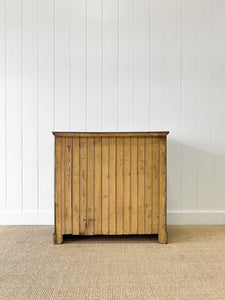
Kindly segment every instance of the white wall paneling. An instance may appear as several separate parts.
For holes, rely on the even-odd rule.
[[[38,36],[38,12],[39,12],[36,0],[23,0],[21,10],[21,15],[22,43],[21,41],[22,49],[21,53],[22,71],[22,86],[21,84],[22,91],[21,102],[22,124],[22,203],[22,209],[24,212],[29,211],[35,212],[38,208],[38,203],[37,199],[38,193],[38,179],[37,175],[38,165],[38,158],[37,147],[38,143],[37,132],[38,102],[38,72],[39,68],[38,61],[39,57]]]
[[[5,37],[6,31],[6,2],[2,1],[0,3],[0,135],[1,139],[0,146],[0,211],[5,211],[6,207],[6,200],[7,202],[6,195],[6,125],[6,86],[6,35]]]
[[[53,195],[52,181],[54,174],[54,163],[53,159],[54,155],[54,140],[52,139],[51,132],[54,128],[55,124],[54,123],[55,92],[54,87],[54,0],[39,0],[38,3],[38,75],[38,84],[37,121],[38,126],[37,131],[38,166],[37,172],[38,180],[37,186],[38,192],[38,209],[39,213],[53,211],[54,206]]]
[[[21,1],[14,0],[6,1],[6,33],[5,37],[6,49],[6,56],[5,60],[6,64],[5,76],[6,84],[6,116],[5,114],[6,122],[6,141],[5,139],[6,147],[6,206],[7,212],[15,211],[20,212],[23,206],[23,189],[22,191],[23,183],[22,142],[22,128],[23,98],[22,100],[23,93],[22,89],[23,83],[23,70],[22,39],[22,20],[23,7]],[[35,199],[30,200],[35,202]]]
[[[225,84],[225,42],[224,38],[225,18],[225,4],[224,0],[73,0],[0,0],[0,224],[53,224],[54,192],[54,139],[50,131],[122,131],[169,130],[168,144],[168,224],[225,224]]]

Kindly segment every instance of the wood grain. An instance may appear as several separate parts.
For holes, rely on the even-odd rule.
[[[124,148],[123,146],[124,142],[123,138],[117,138],[117,200],[116,204],[117,228],[116,226],[117,230],[116,233],[121,235],[122,234],[124,233],[123,222],[124,224],[124,213],[123,215],[124,208],[124,204],[123,200],[124,193],[123,188],[124,190],[123,179],[123,166],[124,152]]]
[[[94,184],[95,188],[95,234],[101,234],[102,232],[102,228],[101,226],[102,222],[101,218],[102,214],[101,197],[102,199],[101,190],[101,138],[96,138],[94,139],[95,145],[95,180]]]
[[[131,151],[130,144],[130,137],[126,137],[125,139],[124,137],[124,160],[123,158],[124,166],[124,172],[123,176],[124,184],[124,192],[123,190],[124,198],[124,212],[123,210],[124,216],[124,234],[130,234],[130,230],[131,210],[131,206],[130,199],[131,201],[130,192],[130,171],[131,173],[130,166],[130,155]]]
[[[83,235],[87,233],[87,185],[87,139],[85,138],[80,138],[80,230],[80,234]]]
[[[145,222],[145,212],[144,214],[145,208],[145,182],[144,180],[145,176],[144,172],[145,166],[145,138],[140,137],[138,140],[138,234],[144,234]]]
[[[72,234],[72,210],[71,212],[72,206],[72,200],[71,202],[72,195],[71,193],[72,177],[72,138],[68,137],[65,140],[64,167],[65,188],[65,194],[64,192],[65,198],[65,233],[68,234]]]
[[[101,136],[97,137],[87,134],[87,137],[77,135],[73,136],[55,136],[55,225],[54,242],[61,243],[64,234],[88,235],[101,234],[105,235],[150,234],[158,234],[159,243],[167,243],[166,220],[166,136],[128,136]]]
[[[137,202],[137,158],[137,138],[135,137],[131,137],[131,234],[137,234],[137,215],[138,211]]]
[[[53,135],[58,136],[67,137],[65,136],[72,137],[97,137],[95,138],[104,137],[157,137],[164,136],[168,135],[169,132],[168,131],[164,131],[146,132],[139,132],[141,131],[135,132],[63,132],[55,131],[54,130]]]
[[[157,138],[153,138],[153,164],[152,168],[153,190],[153,200],[154,198],[152,209],[152,225],[156,227],[158,226],[159,210],[159,179],[160,181],[159,174],[159,139]]]
[[[152,186],[153,182],[152,178],[152,169],[153,159],[152,155],[153,149],[153,143],[151,138],[146,138],[145,155],[145,232],[146,234],[150,234],[152,230],[152,204],[153,200],[152,193]]]
[[[160,184],[159,205],[159,234],[158,239],[160,243],[167,243],[167,239],[166,218],[166,143],[165,138],[160,138],[159,144],[160,150],[159,148],[160,164],[159,170]]]
[[[72,211],[73,215],[72,220],[73,223],[72,228],[72,232],[74,235],[78,235],[80,231],[79,226],[79,218],[80,212],[79,214],[80,206],[80,180],[79,176],[80,172],[80,167],[79,169],[80,163],[79,164],[80,159],[79,142],[79,137],[77,138],[73,138],[73,153],[72,172],[72,179],[73,177],[72,184]]]
[[[109,234],[113,235],[116,234],[116,138],[114,137],[110,137],[109,140]]]
[[[108,164],[109,166],[108,157],[108,139],[109,138],[105,137],[103,138],[102,139],[102,234],[103,234],[107,235],[109,232],[109,203],[108,194],[109,190],[108,185]]]
[[[88,188],[87,195],[87,234],[89,235],[93,235],[94,233],[94,140],[93,138],[89,138],[88,140],[87,138],[88,148],[88,175],[87,190]]]
[[[65,196],[65,175],[64,177],[65,171],[65,162],[66,144],[66,137],[62,138],[62,176],[61,182],[62,198],[62,234],[64,234],[66,233],[65,228],[65,203],[66,205]]]
[[[58,244],[62,243],[63,239],[62,227],[62,190],[61,186],[62,182],[62,138],[57,138],[55,141],[55,225],[54,242]]]

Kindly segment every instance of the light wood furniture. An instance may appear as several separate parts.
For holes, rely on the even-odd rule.
[[[117,235],[140,234],[158,234],[159,243],[167,243],[166,216],[166,139],[168,132],[99,133],[53,132],[55,136],[55,225],[54,240],[57,244],[63,242],[63,235],[67,234],[78,235]]]

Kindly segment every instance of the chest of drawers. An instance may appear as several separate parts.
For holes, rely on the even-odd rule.
[[[69,234],[76,235],[117,235],[158,234],[159,243],[167,243],[166,216],[166,139],[168,132],[128,132],[122,133],[117,132],[111,133],[53,132],[55,139],[55,223],[54,242],[58,244],[63,242],[63,235]]]

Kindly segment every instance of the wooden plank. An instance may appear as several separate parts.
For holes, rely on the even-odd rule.
[[[153,227],[158,226],[159,208],[159,139],[157,138],[153,138],[153,158],[152,173],[153,187],[152,185],[153,192],[153,196],[152,215],[152,225]]]
[[[65,175],[64,177],[65,171],[65,160],[66,144],[66,137],[62,138],[62,182],[61,186],[62,192],[62,234],[65,234]]]
[[[55,0],[54,5],[54,58],[54,101],[55,105],[54,109],[55,125],[56,130],[71,130],[71,119],[70,115],[71,101],[70,89],[71,81],[70,70],[71,66],[71,62],[69,57],[70,49],[70,17],[71,9],[69,1]]]
[[[116,138],[110,136],[109,141],[109,234],[113,235],[116,234]]]
[[[84,235],[87,233],[87,214],[86,210],[87,206],[87,139],[85,138],[80,138],[80,230],[79,234]]]
[[[95,197],[95,234],[100,234],[102,233],[102,229],[101,222],[102,224],[101,215],[102,214],[101,211],[102,210],[101,203],[101,138],[96,138],[94,139],[95,147],[95,176],[94,180],[95,180],[94,184],[95,188],[94,187]]]
[[[124,217],[123,213],[124,207],[123,198],[124,194],[123,177],[123,162],[124,152],[123,154],[124,149],[123,145],[124,141],[123,138],[117,138],[117,185],[117,193],[116,214],[117,224],[116,222],[117,229],[116,233],[119,234],[123,234],[124,232],[123,223]]]
[[[165,95],[166,89],[165,82],[166,84],[165,69],[165,56],[166,52],[165,43],[166,42],[165,35],[165,26],[166,16],[165,1],[156,0],[149,1],[151,6],[150,13],[150,47],[149,51],[150,55],[150,104],[149,119],[150,123],[149,125],[152,130],[162,130],[165,125]],[[171,4],[166,5],[170,6]]]
[[[88,188],[87,207],[87,234],[89,235],[93,235],[94,233],[94,140],[93,138],[89,138],[88,141],[88,185],[87,190]]]
[[[210,181],[212,191],[215,192],[211,201],[211,211],[225,211],[225,183],[225,163],[224,156],[225,150],[224,127],[224,123],[225,101],[224,102],[225,89],[224,81],[225,75],[225,70],[224,66],[225,58],[225,45],[224,32],[225,20],[224,16],[225,10],[225,1],[219,0],[214,2],[214,9],[213,13],[214,27],[214,40],[213,57],[214,63],[213,68],[213,92],[212,105],[213,109],[212,114],[213,123],[211,140],[213,144],[209,151],[209,152],[213,153],[213,179],[211,183]]]
[[[158,239],[160,243],[167,243],[166,221],[166,138],[160,138],[159,145],[160,145],[159,152],[160,161],[159,174],[160,180],[159,205],[159,234]]]
[[[6,127],[5,129],[6,121],[6,79],[6,41],[5,36],[6,24],[2,21],[0,24],[0,83],[1,81],[0,88],[0,130],[1,141],[0,146],[0,199],[2,199],[0,202],[0,211],[5,213],[6,209],[7,200],[6,197],[6,141]],[[4,20],[5,16],[6,8],[6,2],[0,0],[0,20]]]
[[[102,129],[108,131],[117,130],[117,90],[118,80],[117,76],[118,68],[118,29],[118,1],[104,0],[102,8],[102,49],[103,53],[102,62],[102,70],[103,74],[102,81],[102,93],[104,101],[102,109]]]
[[[118,112],[118,118],[117,122],[119,131],[126,131],[133,127],[133,95],[134,73],[134,55],[133,44],[134,46],[133,16],[134,12],[133,1],[127,0],[121,0],[117,2],[119,3],[118,12],[118,72]]]
[[[86,108],[87,120],[87,129],[89,130],[100,131],[102,124],[102,100],[103,102],[102,93],[102,29],[102,0],[87,0],[86,15],[87,13],[86,22],[86,32],[84,33],[86,38],[86,63],[85,70],[86,80],[88,83],[88,88],[86,88],[86,98],[87,104]]]
[[[133,56],[133,98],[133,125],[135,130],[149,130],[149,93],[153,87],[149,88],[150,80],[150,58],[151,50],[149,49],[151,44],[151,36],[150,32],[151,28],[150,23],[150,11],[151,1],[147,0],[139,0],[133,2],[134,7],[133,10],[133,29],[134,33]],[[132,1],[128,2],[132,3]]]
[[[39,203],[38,190],[39,188],[37,174],[38,176],[38,153],[37,153],[39,141],[37,126],[38,126],[38,119],[37,121],[38,114],[37,110],[38,106],[38,71],[38,62],[37,49],[38,45],[37,40],[37,4],[37,0],[23,0],[22,9],[22,26],[23,30],[22,37],[22,64],[22,102],[22,158],[22,172],[23,210],[26,211],[34,211],[39,210]]]
[[[196,211],[197,187],[197,144],[195,147],[196,139],[196,131],[197,127],[196,116],[197,116],[196,111],[198,101],[197,97],[199,92],[197,85],[198,74],[199,70],[197,50],[197,39],[199,35],[199,31],[196,29],[198,25],[197,6],[195,0],[191,0],[187,1],[183,1],[182,8],[182,69],[181,80],[182,90],[181,97],[182,101],[181,120],[181,184],[181,193],[179,196],[180,201],[180,206],[179,210],[190,211]]]
[[[131,137],[131,234],[137,234],[137,190],[137,138],[135,137]]]
[[[164,136],[168,135],[169,131],[162,131],[156,132],[158,131],[150,132],[59,132],[55,131],[54,130],[53,135],[57,136],[61,136],[84,137],[98,137],[96,138],[103,137],[157,137]]]
[[[145,222],[145,212],[144,214],[145,206],[145,182],[144,180],[145,176],[144,172],[145,168],[145,138],[138,138],[138,185],[137,190],[138,188],[138,234],[144,234]]]
[[[61,187],[62,181],[62,143],[63,139],[60,137],[56,137],[55,140],[55,223],[54,242],[57,243],[62,243],[63,239],[62,234],[62,185]]]
[[[54,8],[54,2],[52,1],[40,0],[36,2],[39,9],[35,11],[42,17],[38,17],[38,47],[35,51],[35,55],[38,55],[38,105],[37,109],[38,121],[38,196],[39,200],[38,203],[39,211],[52,211],[52,200],[53,196],[52,183],[54,165],[52,158],[53,157],[54,141],[49,133],[54,126],[54,81],[53,70],[54,60],[52,48],[54,43],[54,16],[53,12]],[[29,72],[28,75],[31,79]]]
[[[6,68],[5,73],[6,79],[5,83],[6,101],[6,124],[5,122],[6,130],[6,187],[6,211],[12,211],[17,213],[22,212],[23,207],[22,190],[22,174],[21,170],[23,161],[22,160],[22,130],[21,123],[22,119],[21,108],[21,97],[22,90],[21,88],[22,72],[21,58],[22,52],[21,19],[21,1],[13,0],[8,0],[7,3],[5,20],[6,28],[5,26],[6,33],[5,37],[6,41],[5,49],[6,49],[5,63]],[[2,98],[1,101],[5,101]]]
[[[152,138],[146,138],[145,157],[145,232],[146,234],[150,234],[152,230],[152,204],[153,200],[152,193],[152,172],[153,156],[152,158],[153,152],[152,154],[153,146],[153,142]]]
[[[198,84],[197,89],[198,96],[196,104],[196,113],[197,161],[196,163],[197,167],[197,190],[196,209],[202,211],[210,211],[212,208],[212,200],[215,204],[215,200],[221,198],[221,196],[214,198],[215,194],[213,190],[217,190],[212,182],[218,177],[214,175],[213,157],[214,155],[211,147],[213,122],[212,112],[215,111],[212,107],[213,102],[215,98],[211,96],[215,91],[215,66],[213,62],[215,57],[218,57],[215,53],[215,43],[212,48],[213,38],[215,42],[215,24],[213,24],[213,2],[209,0],[199,0],[198,3],[199,8],[197,12],[198,40],[198,44],[197,55],[198,59],[197,84]],[[168,162],[168,171],[172,170],[171,157]],[[222,36],[223,34],[223,27],[219,26]],[[168,189],[168,198],[171,199]],[[220,46],[220,50],[223,54],[224,52]],[[223,40],[219,37],[219,43]],[[171,209],[168,206],[168,210],[174,210],[176,209]],[[215,132],[219,131],[214,127]],[[170,179],[170,172],[168,176]],[[170,204],[171,200],[167,203]],[[222,14],[224,16],[224,10]],[[218,15],[216,19],[218,21]],[[220,63],[220,60],[216,60]]]
[[[72,234],[72,212],[71,207],[72,209],[71,192],[71,187],[72,179],[71,174],[72,176],[72,138],[66,138],[65,141],[65,158],[64,156],[65,162],[64,176],[65,178],[65,233],[68,234]]]
[[[108,226],[109,220],[108,207],[109,209],[108,200],[108,138],[102,138],[102,234],[106,234],[106,236],[109,232]]]
[[[72,232],[74,235],[78,235],[80,231],[79,228],[79,215],[80,199],[79,194],[80,196],[80,183],[79,172],[80,174],[79,163],[80,160],[79,155],[79,138],[73,138],[73,171],[72,169],[73,174],[72,179],[73,177],[72,188],[72,210],[73,218]]]
[[[124,138],[124,175],[123,173],[124,179],[123,177],[124,181],[124,234],[130,234],[130,230],[131,228],[130,224],[131,214],[131,208],[130,185],[130,181],[131,177],[130,172],[130,155],[131,151],[130,146],[130,138],[128,137],[129,138]]]
[[[70,30],[71,31],[70,40],[71,46],[69,56],[70,54],[71,82],[71,99],[73,99],[71,102],[71,130],[75,129],[81,131],[86,131],[86,89],[86,37],[86,1],[80,0],[74,0],[70,2],[71,10],[70,15],[71,19]]]

